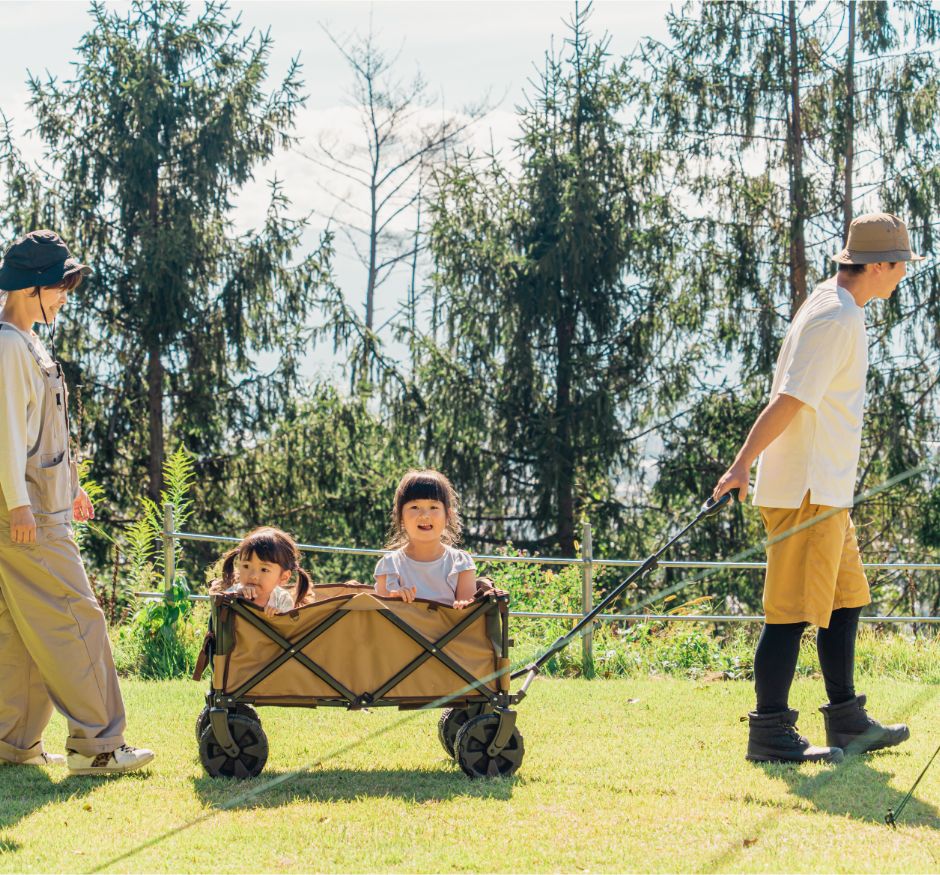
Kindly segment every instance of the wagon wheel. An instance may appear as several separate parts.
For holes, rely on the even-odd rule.
[[[195,735],[197,744],[200,740],[203,732],[209,724],[209,706],[207,705],[202,710],[198,716],[195,725]],[[247,703],[238,703],[234,708],[234,713],[243,715],[260,722],[256,709],[251,705]],[[229,709],[229,714],[233,713],[232,709]]]
[[[438,739],[451,758],[455,757],[455,745],[458,732],[469,719],[483,713],[488,706],[480,704],[470,705],[465,708],[449,708],[443,710],[438,722]]]
[[[224,751],[217,741],[211,725],[207,726],[200,738],[200,758],[204,767],[211,777],[233,777],[244,779],[257,776],[262,770],[268,757],[268,742],[259,720],[240,714],[229,714],[228,719],[228,726],[233,739],[240,749],[238,756],[233,758]]]
[[[462,770],[471,778],[498,777],[508,777],[515,773],[521,764],[524,754],[523,738],[518,729],[514,729],[505,747],[494,756],[488,754],[487,749],[496,736],[500,721],[499,714],[489,713],[471,717],[457,733],[455,745],[456,759]]]

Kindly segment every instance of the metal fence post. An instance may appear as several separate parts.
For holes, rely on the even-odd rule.
[[[172,534],[175,530],[174,509],[173,503],[167,502],[164,507],[164,528],[163,532],[164,558],[164,592],[169,594],[175,579],[175,540]]]
[[[585,522],[583,526],[581,551],[582,567],[582,613],[586,615],[593,609],[593,563],[592,530],[589,522]],[[583,669],[586,676],[593,676],[593,623],[586,627],[582,640]]]

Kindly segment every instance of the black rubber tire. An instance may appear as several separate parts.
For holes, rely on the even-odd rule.
[[[197,743],[201,740],[202,733],[209,724],[209,706],[207,705],[202,710],[198,716],[195,725],[195,736]],[[256,710],[253,706],[247,703],[239,703],[234,708],[234,713],[244,715],[260,722],[260,719]]]
[[[523,738],[517,727],[514,729],[504,749],[493,757],[487,753],[487,749],[495,737],[499,724],[499,716],[495,713],[487,713],[470,718],[458,732],[455,745],[456,759],[461,769],[471,778],[485,778],[508,777],[514,774],[521,764],[524,754],[524,745]]]
[[[229,729],[235,742],[241,750],[237,757],[231,757],[220,747],[210,723],[202,733],[199,748],[201,761],[207,773],[213,777],[226,777],[244,779],[255,777],[263,770],[268,754],[268,742],[260,721],[241,714],[230,714],[228,718]]]
[[[455,758],[455,747],[457,734],[462,727],[470,718],[483,713],[487,706],[483,705],[471,705],[465,708],[449,708],[443,710],[438,722],[438,737],[441,744],[451,758]]]

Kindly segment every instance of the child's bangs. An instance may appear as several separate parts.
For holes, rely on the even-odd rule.
[[[436,501],[447,507],[450,503],[446,488],[438,479],[431,476],[418,475],[405,485],[400,501],[400,507],[411,501],[422,500]]]
[[[240,546],[239,555],[239,560],[249,560],[253,555],[261,562],[276,564],[284,568],[290,568],[292,564],[292,553],[286,544],[272,532],[259,531],[252,533],[244,539]]]

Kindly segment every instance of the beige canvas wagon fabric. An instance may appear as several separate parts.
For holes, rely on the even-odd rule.
[[[425,650],[379,612],[387,607],[416,632],[433,643],[466,617],[466,611],[420,601],[406,604],[396,599],[379,598],[368,585],[343,584],[315,587],[316,602],[289,613],[265,619],[266,623],[288,640],[296,641],[339,609],[349,612],[305,648],[303,653],[357,695],[375,690]],[[228,655],[214,657],[213,687],[231,693],[284,652],[281,647],[243,617],[234,617],[235,642]],[[247,693],[253,699],[289,704],[311,698],[341,699],[336,691],[295,659],[289,659]],[[465,689],[467,682],[433,656],[386,693],[385,697],[418,704]],[[480,681],[496,672],[498,656],[487,634],[485,615],[481,615],[442,650],[474,678]],[[498,681],[490,680],[486,685],[495,692]]]

